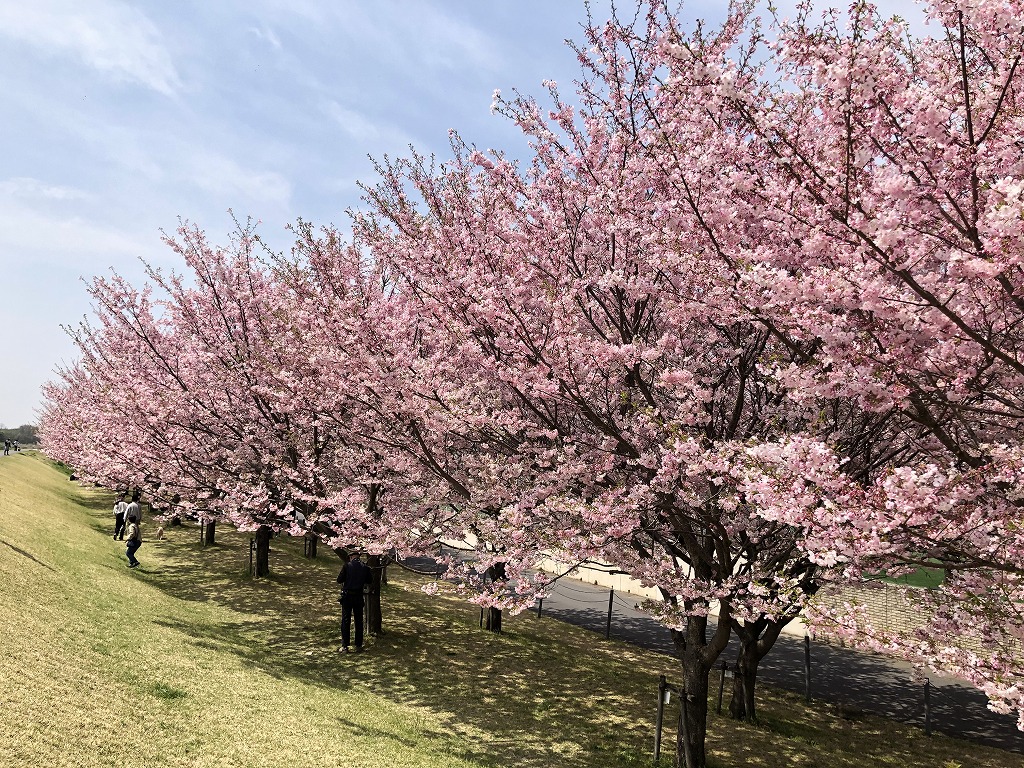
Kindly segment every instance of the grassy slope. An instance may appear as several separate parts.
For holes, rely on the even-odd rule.
[[[351,763],[396,766],[624,766],[649,764],[657,675],[676,677],[672,660],[553,621],[526,616],[508,620],[506,634],[493,636],[476,628],[477,612],[454,598],[430,598],[419,591],[414,577],[396,572],[385,594],[386,634],[359,656],[337,654],[336,560],[332,554],[311,562],[301,558],[301,542],[274,539],[271,580],[247,579],[247,536],[218,530],[219,546],[201,549],[196,527],[170,528],[164,542],[148,537],[139,554],[141,569],[127,570],[122,547],[110,540],[110,496],[102,490],[81,488],[41,460],[25,454],[0,458],[0,711],[0,766],[46,766],[314,766]],[[764,690],[761,728],[713,718],[708,731],[713,766],[945,766],[952,761],[981,766],[1021,766],[1021,756],[966,744],[871,717],[848,723],[825,708],[807,709],[792,695]]]

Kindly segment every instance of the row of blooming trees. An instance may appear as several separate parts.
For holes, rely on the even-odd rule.
[[[590,23],[578,52],[584,71],[572,101],[548,83],[550,109],[524,96],[494,104],[530,138],[533,159],[525,165],[452,139],[452,160],[439,165],[418,156],[383,163],[347,238],[299,221],[291,254],[268,255],[247,226],[222,250],[187,226],[170,243],[188,266],[188,278],[154,273],[142,291],[115,277],[92,283],[97,320],[75,332],[82,358],[49,387],[41,433],[48,451],[103,483],[142,486],[181,512],[254,530],[263,549],[271,531],[314,532],[332,545],[354,544],[374,552],[427,550],[442,538],[465,540],[474,557],[450,566],[499,622],[501,607],[525,607],[552,579],[529,571],[545,553],[570,564],[607,562],[660,592],[646,607],[672,629],[690,703],[678,751],[688,766],[703,766],[708,676],[733,631],[741,641],[733,714],[753,718],[757,665],[786,624],[806,608],[817,625],[966,678],[985,690],[995,708],[1023,710],[1024,550],[1021,509],[1024,285],[1024,115],[1019,68],[1024,42],[1021,0],[935,1],[928,8],[933,37],[916,37],[863,2],[816,19],[805,5],[792,21],[758,19],[750,2],[733,3],[723,25],[684,30],[674,10],[655,0],[627,22]],[[923,596],[930,626],[909,635],[881,632],[856,612],[813,600],[821,585],[857,582],[922,567],[943,568],[945,584]]]

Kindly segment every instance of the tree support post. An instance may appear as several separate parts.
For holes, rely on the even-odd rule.
[[[654,759],[655,766],[659,763],[660,759],[664,712],[666,700],[668,693],[668,688],[665,675],[661,675],[659,679],[658,701],[655,730]]]
[[[606,631],[605,635],[606,639],[610,639],[610,632],[613,608],[614,590],[612,587],[609,594],[608,611],[606,625]]]
[[[720,667],[720,682],[716,710],[716,714],[720,715],[722,710],[722,705],[724,689],[724,683],[726,678],[727,666],[727,662],[723,660]]]
[[[687,705],[689,697],[684,687],[679,693],[681,703],[679,716],[680,722],[677,738],[681,738],[683,743],[683,751],[685,768],[695,768],[690,742],[688,720],[688,709]]]
[[[805,682],[805,700],[808,705],[812,703],[811,688],[811,661],[810,638],[809,634],[804,637],[804,660]]]
[[[926,679],[924,686],[925,734],[930,737],[932,732],[931,721],[930,692],[931,685],[930,679]]]

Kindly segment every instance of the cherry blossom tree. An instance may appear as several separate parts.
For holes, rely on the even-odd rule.
[[[942,567],[948,576],[940,589],[919,596],[932,619],[921,632],[888,636],[849,617],[831,616],[841,629],[923,664],[959,675],[983,687],[996,709],[1023,709],[1019,685],[1022,655],[1019,468],[1022,172],[1021,57],[1024,45],[1020,2],[934,3],[927,8],[934,37],[913,37],[901,20],[881,18],[870,4],[854,3],[847,14],[828,12],[819,21],[806,6],[792,22],[776,22],[768,40],[747,20],[744,42],[773,52],[772,66],[711,54],[671,28],[665,37],[666,101],[690,102],[696,72],[706,85],[705,103],[718,112],[715,144],[742,137],[743,147],[723,169],[734,179],[733,216],[758,218],[771,238],[722,250],[739,267],[737,285],[764,323],[783,336],[806,343],[806,356],[776,366],[779,381],[795,400],[818,403],[844,399],[898,424],[902,443],[877,445],[874,471],[849,466],[843,442],[808,430],[749,451],[757,463],[746,492],[764,517],[800,526],[806,532],[803,545],[817,563],[856,579],[918,567]],[[729,228],[709,218],[706,231],[724,243]]]

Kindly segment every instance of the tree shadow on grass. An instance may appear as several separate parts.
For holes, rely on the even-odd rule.
[[[507,632],[497,635],[478,629],[478,609],[454,598],[424,596],[415,577],[395,573],[383,593],[385,634],[369,640],[365,654],[338,654],[339,633],[336,576],[341,563],[332,555],[309,561],[301,556],[301,540],[273,539],[272,579],[247,579],[248,537],[226,532],[217,551],[205,549],[178,530],[171,532],[159,572],[145,575],[148,583],[179,599],[214,603],[235,610],[239,620],[219,623],[167,619],[159,623],[187,635],[195,645],[231,653],[276,677],[341,690],[357,686],[390,699],[431,709],[442,733],[451,734],[453,750],[467,750],[478,761],[529,766],[623,765],[607,751],[627,753],[636,745],[647,744],[650,714],[638,702],[649,702],[657,677],[636,686],[634,650],[619,643],[581,653],[578,642],[569,642],[570,628],[527,615],[506,619]]]

